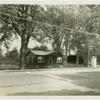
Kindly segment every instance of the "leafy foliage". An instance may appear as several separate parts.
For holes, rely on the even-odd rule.
[[[6,53],[6,59],[10,60],[12,62],[19,63],[19,54],[17,49],[15,47],[13,50]]]
[[[52,46],[55,51],[63,53],[63,50],[67,51],[66,52],[66,60],[69,51],[74,50],[78,55],[82,55],[86,54],[86,56],[84,57],[88,58],[87,55],[91,56],[95,54],[98,54],[100,45],[99,34],[100,36],[100,20],[99,15],[100,17],[100,10],[99,12],[100,6],[94,5],[79,5],[73,6],[75,5],[61,6],[48,6],[30,5],[4,5],[0,6],[0,13],[2,13],[0,16],[0,40],[2,41],[6,41],[7,44],[7,40],[11,40],[12,36],[15,35],[19,35],[21,38],[20,60],[20,66],[23,66],[25,63],[25,56],[30,37],[32,37],[41,43],[41,44],[48,41],[54,41],[50,43],[52,43]],[[36,49],[45,50],[48,48],[42,47],[38,48],[37,46]],[[6,14],[8,15],[3,15]],[[89,53],[90,51],[90,55]]]

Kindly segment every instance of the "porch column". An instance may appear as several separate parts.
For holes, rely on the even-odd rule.
[[[97,66],[97,60],[96,56],[93,56],[91,59],[91,67],[96,68]]]

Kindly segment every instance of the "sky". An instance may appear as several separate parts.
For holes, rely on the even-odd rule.
[[[10,42],[9,48],[10,46],[9,51],[10,51],[14,49],[15,47],[18,51],[19,53],[21,45],[21,40],[19,36],[17,37],[19,38],[14,38],[14,40]],[[28,45],[28,48],[35,48],[33,47],[39,46],[42,44],[38,42],[39,41],[33,40],[31,37]],[[7,52],[7,49],[2,45],[1,47],[3,52],[2,53],[4,56]],[[52,47],[50,43],[44,43],[44,46],[45,44],[48,48],[49,49],[53,48]]]
[[[100,4],[100,0],[0,0],[0,4],[39,4],[44,5],[42,4],[48,5],[53,4],[51,5],[55,4],[59,4],[57,5],[61,4],[65,5],[65,4],[69,5],[67,4],[78,4],[76,5],[81,4]]]
[[[10,42],[10,44],[9,48],[10,46],[9,51],[10,51],[14,49],[15,48],[17,48],[18,51],[20,51],[21,44],[21,40],[19,36],[18,39],[14,39],[14,40]],[[36,46],[40,46],[41,44],[35,40],[30,39],[28,46],[30,48],[34,48]],[[4,56],[7,51],[6,48],[2,45],[1,47],[3,52],[2,53]]]

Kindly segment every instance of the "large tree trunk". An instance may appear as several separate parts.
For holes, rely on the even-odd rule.
[[[64,67],[67,67],[68,63],[67,65],[68,54],[67,56],[67,50],[66,53],[64,61]]]
[[[89,47],[87,47],[87,66],[88,68],[90,64],[88,63],[90,63],[89,60],[89,55],[90,57],[89,52]]]
[[[69,37],[67,33],[66,32],[65,39],[65,47],[66,51],[64,63],[64,67],[67,67],[68,63],[67,64],[68,54],[68,49]]]
[[[83,55],[84,65],[87,66],[87,61],[88,61],[87,57],[87,53],[84,53]]]
[[[24,69],[26,64],[26,56],[27,48],[29,40],[29,39],[22,38],[21,40],[21,44],[20,55],[20,64],[19,69]]]
[[[67,42],[65,43],[66,47],[66,53],[64,59],[64,67],[67,67],[68,63],[67,64],[68,54],[68,46]]]
[[[79,62],[79,54],[77,50],[76,59],[76,65],[78,68]]]

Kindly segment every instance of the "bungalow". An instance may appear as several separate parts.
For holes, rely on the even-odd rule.
[[[47,66],[52,66],[58,64],[62,64],[62,55],[61,54],[54,51],[48,51],[34,50],[30,50],[27,52],[26,59],[26,68],[47,68]]]

